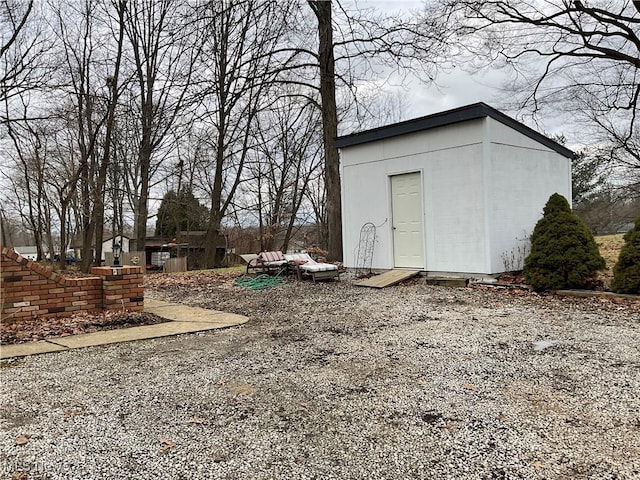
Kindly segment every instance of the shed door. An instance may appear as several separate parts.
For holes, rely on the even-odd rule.
[[[425,268],[424,255],[423,205],[421,176],[420,172],[391,176],[393,241],[394,259],[395,267]]]

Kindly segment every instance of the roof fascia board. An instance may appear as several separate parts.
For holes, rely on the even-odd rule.
[[[335,142],[337,148],[343,148],[407,134],[414,133],[434,128],[486,117],[490,117],[568,158],[573,158],[574,152],[525,125],[482,102],[450,110],[390,125],[338,137]]]

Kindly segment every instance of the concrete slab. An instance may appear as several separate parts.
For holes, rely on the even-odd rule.
[[[236,326],[248,322],[248,317],[219,311],[177,304],[150,299],[145,299],[145,311],[165,318],[171,321],[160,324],[141,326],[62,337],[56,337],[44,342],[33,342],[22,344],[0,346],[0,359],[4,359],[44,353],[63,351],[69,349],[103,345],[148,339]]]
[[[426,277],[425,281],[427,285],[440,286],[452,287],[453,288],[465,287],[469,284],[469,279],[460,277],[459,278],[449,277]]]
[[[156,300],[149,301],[145,299],[145,312],[151,313],[173,321],[186,322],[206,322],[222,326],[232,326],[242,324],[249,320],[246,316],[228,313],[220,311],[164,302]]]
[[[144,303],[145,311],[149,309],[153,309],[158,307],[172,305],[177,305],[174,303],[167,302],[146,297],[144,299]]]
[[[58,338],[52,340],[58,344],[68,348],[78,348],[141,340],[162,337],[208,330],[219,328],[219,326],[213,326],[208,322],[176,322],[172,321],[161,324],[133,327],[124,329],[104,331]]]
[[[61,351],[66,350],[66,347],[43,341],[38,342],[32,342],[20,344],[4,345],[0,346],[0,359],[4,359],[46,353]]]

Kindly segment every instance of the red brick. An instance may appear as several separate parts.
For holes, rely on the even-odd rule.
[[[30,285],[28,281],[20,281],[16,282],[6,283],[4,286],[6,291],[23,291],[30,287]]]
[[[2,277],[10,276],[15,274],[15,272],[18,272],[23,270],[21,266],[17,265],[7,265],[3,264],[2,267]]]

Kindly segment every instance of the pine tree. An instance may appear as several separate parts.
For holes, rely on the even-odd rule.
[[[605,267],[605,262],[600,254],[594,238],[588,228],[576,214],[572,212],[568,202],[563,196],[555,193],[549,199],[544,208],[544,215],[537,223],[531,236],[531,253],[525,260],[524,271],[525,279],[536,290],[548,290],[568,288],[584,288],[596,276],[597,272]]]
[[[190,189],[184,189],[177,193],[172,190],[168,191],[163,198],[157,216],[155,234],[159,236],[170,238],[175,237],[177,233],[196,230],[203,230],[207,228],[208,218],[208,212],[207,208],[201,205]]]
[[[615,292],[620,293],[640,293],[640,218],[638,218],[633,229],[626,233],[623,238],[625,242],[620,252],[618,260],[613,269],[614,277],[610,288]]]

